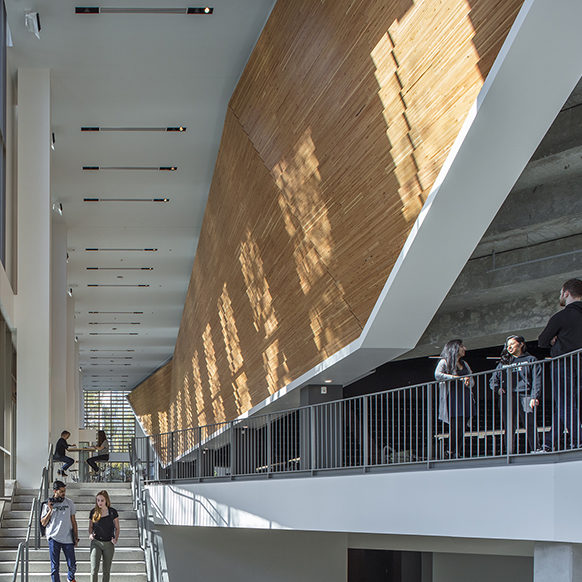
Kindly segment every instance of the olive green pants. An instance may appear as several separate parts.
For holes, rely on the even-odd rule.
[[[90,551],[91,577],[91,582],[98,582],[99,565],[102,557],[103,559],[103,571],[102,582],[109,582],[111,566],[115,549],[114,545],[110,540],[109,542],[105,541],[91,540]]]

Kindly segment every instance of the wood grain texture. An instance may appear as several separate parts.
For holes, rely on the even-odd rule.
[[[138,414],[152,414],[164,401],[170,429],[233,419],[358,337],[521,5],[523,0],[319,0],[286,0],[277,2],[234,93],[229,106],[170,375],[164,374],[164,399],[160,395],[151,411],[139,409]],[[153,386],[149,380],[134,390],[136,400]]]

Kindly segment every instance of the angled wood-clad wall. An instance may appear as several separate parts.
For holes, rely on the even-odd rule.
[[[170,429],[233,419],[358,337],[520,7],[523,0],[280,0],[276,5],[241,78],[229,106],[173,361],[171,380],[162,388],[168,399],[167,417]],[[141,392],[151,389],[151,382],[136,388],[130,398],[138,415],[150,414]]]

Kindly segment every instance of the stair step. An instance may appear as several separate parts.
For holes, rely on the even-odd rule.
[[[114,561],[138,561],[143,560],[144,556],[143,551],[139,548],[116,547]],[[38,550],[30,549],[29,556],[31,561],[40,561],[49,562],[49,554],[47,548],[42,548]],[[16,549],[0,549],[0,561],[8,561],[14,563],[16,557]],[[89,561],[89,547],[82,548],[76,548],[75,552],[77,561]]]
[[[75,507],[77,512],[82,511],[88,512],[95,507],[95,503],[84,502],[80,503],[75,502],[73,498],[73,500],[75,503]],[[133,507],[131,502],[121,502],[119,503],[112,503],[112,506],[119,511],[122,510],[129,511],[133,511]],[[31,504],[17,503],[13,503],[10,510],[17,510],[30,511],[31,508]]]
[[[26,536],[27,529],[27,525],[24,527],[4,527],[0,528],[0,538],[18,537],[22,539]],[[138,532],[137,523],[135,520],[132,525],[127,524],[125,528],[123,526],[120,522],[120,530],[125,537],[138,537]],[[78,523],[78,529],[81,539],[84,535],[88,535],[88,523],[84,526]]]
[[[0,531],[1,536],[2,529],[13,528],[27,528],[28,524],[29,516],[24,517],[15,518],[7,517],[3,519]],[[124,518],[120,517],[119,520],[122,531],[128,528],[136,527],[137,523],[137,517],[135,515]],[[88,530],[89,520],[88,515],[84,516],[77,514],[76,519],[78,524],[79,530]]]
[[[13,548],[18,547],[18,545],[24,538],[24,536],[16,536],[14,537],[0,537],[0,547],[5,548]],[[118,542],[118,547],[139,547],[139,541],[137,536],[125,537],[122,534]],[[88,548],[90,544],[90,540],[88,538],[81,537],[79,544],[81,548],[87,547]],[[41,547],[47,547],[47,542],[45,538],[42,538],[41,543]]]
[[[114,574],[112,573],[110,577],[110,582],[123,582],[127,581],[136,582],[147,582],[147,577],[146,573],[122,573]],[[50,568],[43,573],[30,573],[28,578],[29,582],[47,582],[50,578]],[[90,573],[76,573],[76,582],[90,582],[91,578]],[[0,581],[11,581],[13,574],[11,573],[0,573]]]
[[[112,565],[112,574],[119,573],[130,573],[137,574],[146,572],[145,561],[118,560],[116,551]],[[30,561],[29,571],[32,573],[50,573],[50,560],[39,561]],[[90,560],[80,560],[77,555],[77,573],[90,573]],[[0,562],[0,574],[9,572],[13,572],[14,562]],[[66,562],[61,554],[61,565],[60,569],[61,575],[67,573]]]

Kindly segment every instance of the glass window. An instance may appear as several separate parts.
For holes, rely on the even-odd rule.
[[[127,452],[131,440],[135,435],[136,422],[135,416],[127,398],[129,392],[123,391],[84,391],[84,424],[86,429],[104,430],[108,438],[111,452]]]

